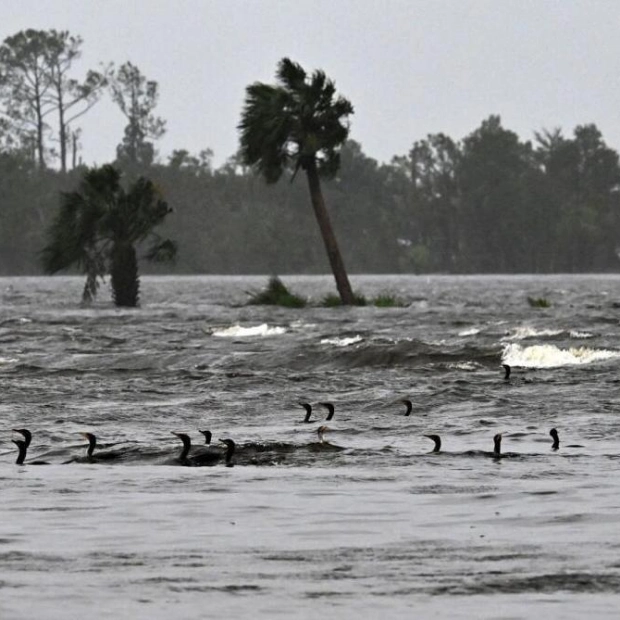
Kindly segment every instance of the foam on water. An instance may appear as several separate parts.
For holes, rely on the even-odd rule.
[[[233,325],[226,328],[222,328],[213,330],[212,335],[216,337],[227,338],[263,337],[268,336],[275,336],[284,334],[287,332],[286,328],[277,326],[270,326],[266,323],[260,325],[249,327],[244,327],[240,325]]]
[[[326,338],[321,340],[320,343],[323,345],[331,345],[339,347],[345,347],[360,343],[364,339],[359,335],[354,336],[338,338]]]
[[[611,350],[582,347],[574,347],[563,349],[551,344],[524,346],[514,343],[505,346],[502,355],[502,362],[514,367],[541,368],[550,368],[586,364],[620,358],[620,352]]]

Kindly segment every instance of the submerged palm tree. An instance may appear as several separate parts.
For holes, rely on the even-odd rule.
[[[333,177],[339,168],[339,148],[347,139],[349,128],[346,119],[353,111],[353,105],[346,99],[336,95],[334,83],[321,71],[315,71],[309,78],[301,66],[284,57],[279,63],[276,76],[279,84],[271,85],[257,82],[247,87],[245,103],[239,128],[242,160],[245,164],[255,166],[268,183],[276,183],[286,168],[293,168],[293,178],[300,168],[306,173],[313,207],[325,245],[338,290],[343,304],[355,304],[355,299],[347,275],[321,191],[320,176]]]
[[[173,259],[176,253],[176,245],[171,240],[163,240],[153,231],[171,211],[151,181],[141,177],[126,190],[120,184],[121,173],[109,164],[87,171],[77,191],[62,194],[60,208],[48,232],[50,241],[42,253],[44,270],[48,273],[54,273],[75,266],[87,275],[82,301],[91,301],[98,289],[98,279],[110,274],[114,302],[118,306],[136,307],[139,295],[139,281],[136,245],[151,241],[145,257],[150,260],[164,261]]]

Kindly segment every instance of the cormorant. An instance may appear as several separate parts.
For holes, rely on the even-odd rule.
[[[20,440],[12,439],[12,442],[17,446],[19,451],[17,459],[15,462],[16,464],[21,465],[23,464],[27,453],[27,445],[25,440]]]
[[[435,443],[434,447],[432,451],[434,453],[440,452],[441,448],[441,439],[439,435],[435,434],[431,434],[429,435],[425,435],[423,436],[430,439]]]
[[[499,433],[494,436],[494,444],[493,457],[497,459],[508,457],[518,457],[522,455],[514,452],[502,453],[501,448],[502,435],[503,434]]]
[[[549,434],[553,439],[552,448],[550,448],[554,451],[556,451],[559,449],[560,443],[558,432],[555,428],[552,428],[549,433]]]
[[[180,454],[175,460],[177,462],[182,465],[187,466],[191,465],[191,464],[188,458],[188,455],[191,448],[191,440],[188,434],[182,433],[172,432],[172,434],[179,438],[183,442],[183,447]]]
[[[97,437],[93,433],[87,432],[83,432],[79,434],[86,439],[89,443],[85,457],[76,457],[64,463],[94,463],[98,461],[109,460],[121,457],[123,453],[117,452],[99,452],[95,457],[94,452],[97,445]]]
[[[24,438],[25,447],[27,450],[31,443],[32,439],[32,432],[27,429],[24,428],[20,429],[12,429],[14,433],[15,432],[21,434]]]
[[[552,428],[549,433],[553,439],[552,450],[557,451],[559,448],[560,443],[559,436],[557,429]],[[584,448],[584,445],[574,444],[569,444],[564,447],[571,448]]]
[[[501,456],[501,447],[502,435],[503,434],[499,433],[495,435],[493,439],[494,443],[494,449],[493,451],[494,455],[498,457]]]
[[[330,421],[334,417],[335,409],[334,405],[332,403],[328,402],[321,402],[320,405],[324,407],[328,410],[328,414],[326,418],[325,419],[326,421]]]
[[[206,448],[201,451],[191,455],[189,458],[190,464],[198,466],[214,465],[222,460],[223,455],[218,449],[211,446],[212,434],[210,430],[199,430],[200,433],[204,435]]]
[[[304,419],[303,422],[305,423],[309,423],[312,412],[312,408],[310,404],[305,402],[300,402],[299,404],[306,410],[306,414]]]
[[[411,400],[407,399],[402,399],[400,402],[406,405],[406,410],[404,414],[405,417],[410,416],[411,413],[413,408]]]
[[[220,442],[226,445],[225,461],[226,467],[233,467],[234,463],[232,462],[232,458],[234,454],[236,446],[235,442],[232,439],[227,438],[223,439],[219,439]]]
[[[28,440],[20,440],[13,439],[12,441],[18,448],[18,456],[15,462],[16,464],[20,465],[24,464],[25,459],[27,455],[27,451],[29,443]],[[49,463],[45,461],[31,461],[26,464],[31,465],[48,465]],[[21,432],[20,430],[15,432]]]

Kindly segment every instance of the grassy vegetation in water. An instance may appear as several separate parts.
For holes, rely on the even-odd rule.
[[[290,292],[287,288],[277,276],[272,276],[264,289],[250,294],[249,305],[276,305],[285,307],[298,308],[305,307],[308,303],[306,299]],[[373,305],[377,307],[387,308],[392,307],[403,307],[407,305],[404,301],[394,295],[387,293],[380,294],[368,300],[362,293],[354,293],[355,303],[356,306],[362,306]],[[324,296],[319,305],[323,307],[338,307],[343,305],[340,296],[334,293]]]
[[[551,307],[551,302],[547,299],[542,297],[538,298],[528,297],[527,299],[530,306],[536,308],[547,308]]]
[[[371,303],[377,307],[382,307],[386,308],[391,307],[405,307],[407,304],[401,299],[391,294],[384,293],[377,296],[373,298]]]
[[[292,293],[288,289],[277,276],[273,276],[269,280],[267,287],[262,290],[252,294],[248,303],[251,305],[275,305],[287,307],[298,308],[305,307],[307,303],[306,299]]]
[[[406,304],[399,298],[391,294],[384,293],[368,300],[362,293],[354,293],[355,301],[355,306],[363,306],[372,305],[385,308],[392,307],[404,307]],[[342,302],[339,296],[335,294],[329,294],[324,297],[320,305],[324,307],[332,307],[341,306]]]

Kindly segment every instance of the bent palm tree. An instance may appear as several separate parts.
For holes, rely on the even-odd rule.
[[[50,242],[43,250],[42,255],[44,270],[50,274],[76,266],[87,276],[83,297],[83,301],[90,301],[97,292],[99,278],[110,272],[114,302],[118,306],[134,307],[138,304],[139,284],[136,245],[151,240],[146,256],[148,260],[164,261],[173,259],[176,253],[176,245],[171,240],[162,240],[153,230],[171,211],[166,202],[162,200],[154,184],[148,179],[140,178],[126,190],[120,185],[120,172],[110,165],[105,165],[100,168],[93,168],[85,174],[78,191],[61,194],[60,208],[48,232]]]
[[[239,128],[242,160],[245,164],[255,166],[268,183],[276,183],[286,168],[293,168],[293,178],[300,168],[306,173],[312,205],[323,239],[339,293],[343,304],[350,305],[356,303],[354,297],[321,191],[320,176],[334,177],[340,165],[338,148],[347,140],[349,128],[343,119],[353,113],[353,106],[346,98],[335,96],[335,84],[321,71],[315,71],[309,79],[301,66],[284,57],[279,63],[276,76],[279,83],[275,86],[257,82],[247,87],[245,103]]]

